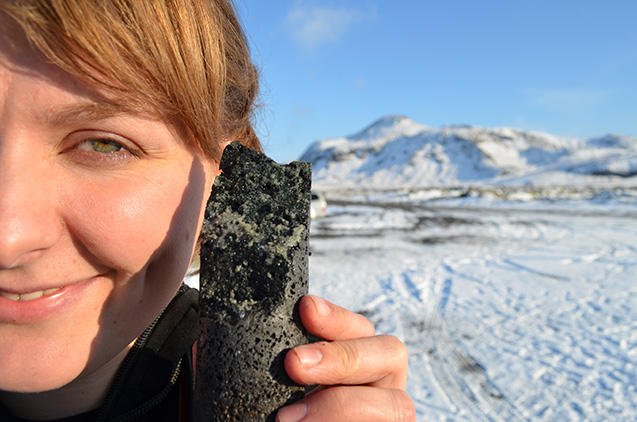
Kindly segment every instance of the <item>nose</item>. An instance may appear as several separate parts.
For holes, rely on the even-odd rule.
[[[36,151],[29,147],[29,142],[10,142],[0,134],[0,269],[9,269],[23,265],[36,258],[54,245],[61,232],[61,222],[56,211],[54,179],[47,169],[51,165],[45,160],[40,160]]]

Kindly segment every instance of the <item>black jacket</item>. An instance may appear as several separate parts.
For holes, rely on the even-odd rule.
[[[192,347],[197,337],[197,306],[198,294],[196,289],[182,286],[176,296],[153,324],[147,328],[134,344],[121,366],[102,406],[97,410],[67,418],[55,420],[59,422],[83,422],[87,421],[110,422],[163,422],[186,421],[190,419],[190,405],[192,386]],[[0,404],[0,422],[24,422],[24,419],[15,418]]]

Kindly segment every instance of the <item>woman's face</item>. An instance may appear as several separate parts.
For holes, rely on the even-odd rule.
[[[0,390],[30,392],[57,388],[80,376],[92,373],[122,351],[156,316],[174,295],[188,266],[201,223],[205,203],[217,170],[216,163],[189,148],[169,125],[148,116],[129,114],[106,108],[97,95],[37,55],[18,32],[3,23],[0,27]]]

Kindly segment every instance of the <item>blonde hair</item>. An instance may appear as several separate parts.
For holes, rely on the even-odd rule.
[[[250,121],[258,88],[258,74],[251,61],[247,43],[231,1],[225,0],[1,0],[0,8],[20,25],[30,42],[51,61],[81,81],[108,93],[108,102],[127,110],[151,113],[172,124],[184,134],[187,140],[215,159],[219,158],[222,142],[237,140],[254,149],[261,148]]]

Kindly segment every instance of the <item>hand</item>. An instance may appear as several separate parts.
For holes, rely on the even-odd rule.
[[[284,363],[288,375],[296,382],[303,384],[318,384],[322,386],[298,402],[280,409],[277,415],[277,422],[305,421],[415,421],[415,409],[412,401],[405,391],[407,375],[407,352],[403,342],[392,336],[375,336],[374,327],[368,319],[314,296],[304,296],[299,303],[299,312],[302,323],[310,333],[328,340],[296,347],[287,353]]]

